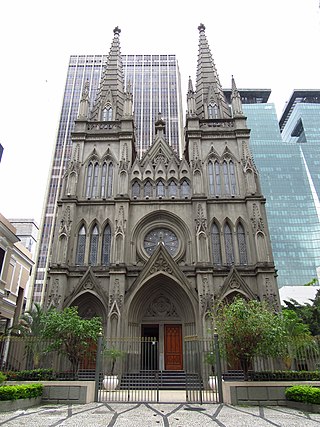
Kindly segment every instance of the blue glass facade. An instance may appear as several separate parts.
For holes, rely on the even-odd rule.
[[[287,285],[302,285],[308,282],[313,278],[318,277],[317,270],[320,265],[320,211],[319,207],[320,175],[319,171],[320,153],[320,104],[300,103],[293,105],[285,120],[281,134],[274,105],[266,103],[259,104],[243,104],[243,110],[248,119],[248,126],[251,130],[251,148],[256,165],[259,171],[262,191],[267,200],[266,207],[275,263],[278,273],[278,283],[279,287]]]

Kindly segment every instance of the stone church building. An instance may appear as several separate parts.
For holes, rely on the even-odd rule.
[[[73,155],[65,174],[58,205],[50,269],[46,292],[46,307],[54,306],[61,309],[71,305],[78,305],[80,315],[87,318],[97,315],[103,319],[105,337],[131,337],[150,336],[158,338],[164,369],[181,369],[179,355],[175,366],[171,365],[166,353],[166,343],[173,339],[181,342],[185,336],[196,335],[203,336],[208,333],[208,314],[215,302],[230,301],[236,294],[248,299],[266,300],[276,308],[279,304],[278,290],[265,209],[265,200],[261,192],[258,173],[249,148],[250,131],[247,127],[239,93],[232,78],[231,106],[226,101],[212,57],[202,23],[199,27],[199,47],[195,91],[190,78],[188,87],[184,153],[180,159],[166,141],[166,124],[159,113],[154,141],[142,158],[138,158],[135,147],[135,129],[130,82],[124,83],[119,41],[120,29],[115,27],[112,44],[95,102],[90,107],[88,83],[84,88],[73,134]]]

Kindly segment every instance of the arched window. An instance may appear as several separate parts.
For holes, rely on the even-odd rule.
[[[102,169],[101,180],[101,197],[111,198],[112,194],[113,174],[113,164],[110,162],[104,162]]]
[[[169,192],[169,197],[176,196],[177,194],[177,187],[176,182],[172,180],[170,183],[168,188]]]
[[[140,186],[139,182],[135,181],[132,186],[132,197],[140,198],[138,197],[140,197]]]
[[[188,197],[190,194],[190,186],[188,182],[186,181],[188,180],[183,180],[181,184],[181,196],[184,197]]]
[[[113,179],[113,165],[110,161],[108,168],[108,174],[107,191],[107,198],[108,198],[112,197],[112,193]]]
[[[220,195],[221,193],[221,182],[220,169],[220,165],[218,161],[215,161],[214,165],[215,179],[215,183],[216,195]]]
[[[99,166],[97,162],[94,166],[93,175],[92,195],[92,197],[96,198],[98,195],[98,184]]]
[[[78,236],[77,242],[76,261],[76,265],[84,265],[85,254],[86,238],[86,233],[85,228],[86,227],[82,226],[79,231]]]
[[[89,264],[91,265],[95,265],[97,264],[97,260],[98,244],[99,234],[97,226],[95,226],[92,232],[91,237],[90,243],[90,247]]]
[[[215,222],[212,226],[211,236],[212,244],[212,249],[213,263],[217,265],[221,265],[221,252],[220,235],[219,230]]]
[[[209,161],[208,166],[209,184],[209,194],[215,194],[214,181],[214,174],[212,161]]]
[[[246,245],[245,232],[243,226],[240,224],[238,224],[237,231],[237,236],[239,252],[239,257],[240,265],[246,265],[247,263],[247,252]]]
[[[219,116],[218,108],[216,104],[214,103],[210,103],[208,106],[208,118],[211,119],[217,119]]]
[[[228,165],[226,161],[224,161],[223,164],[223,170],[224,180],[225,194],[229,195],[230,193],[229,175],[228,172]]]
[[[103,108],[102,121],[111,121],[112,119],[112,107],[110,106]]]
[[[144,186],[144,197],[151,197],[152,195],[152,186],[150,182],[151,181],[147,181]]]
[[[165,195],[165,187],[162,181],[159,181],[156,186],[157,197],[164,197]]]
[[[87,173],[86,190],[86,197],[90,197],[91,195],[92,176],[93,172],[93,166],[91,162],[88,166]]]
[[[229,266],[230,265],[234,263],[234,254],[232,237],[232,233],[229,225],[225,223],[224,230],[225,252],[226,254],[226,262]]]
[[[231,185],[231,194],[234,195],[236,194],[236,182],[235,171],[235,167],[233,161],[230,161],[229,164],[230,181]]]
[[[110,260],[111,242],[111,229],[109,224],[104,228],[102,247],[102,265],[107,266],[111,265],[110,264]]]

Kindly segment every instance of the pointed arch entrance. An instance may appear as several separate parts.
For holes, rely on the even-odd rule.
[[[197,329],[196,324],[196,302],[185,286],[163,272],[159,273],[148,278],[127,301],[128,324],[127,325],[129,337],[136,337],[143,336],[155,339],[159,343],[156,358],[156,369],[165,370],[182,370],[184,365],[183,358],[183,337],[189,335],[195,334]]]

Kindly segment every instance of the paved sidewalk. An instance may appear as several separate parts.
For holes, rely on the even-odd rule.
[[[155,427],[162,426],[185,427],[194,426],[205,427],[209,426],[230,427],[257,427],[261,426],[298,427],[320,426],[320,414],[308,414],[283,407],[235,407],[227,405],[213,404],[196,405],[186,404],[149,404],[93,403],[84,405],[55,405],[49,404],[14,412],[0,413],[0,426],[26,426],[30,427],[39,426],[89,426],[96,427],[100,426],[129,427]]]

